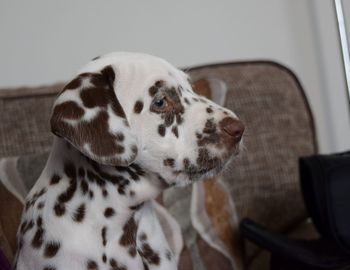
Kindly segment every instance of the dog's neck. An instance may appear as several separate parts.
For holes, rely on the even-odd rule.
[[[50,181],[49,185],[61,185],[66,188],[61,189],[57,197],[59,203],[60,194],[66,194],[61,196],[63,203],[69,203],[67,197],[73,197],[77,194],[82,195],[88,200],[91,206],[94,200],[100,202],[97,204],[110,207],[120,216],[129,217],[146,202],[157,197],[167,186],[162,178],[156,174],[148,171],[137,164],[132,164],[127,167],[122,167],[106,165],[101,165],[85,156],[65,140],[55,136],[52,150],[46,166],[45,174],[50,173],[53,175],[46,175],[46,179]],[[55,177],[65,179],[55,184]],[[113,214],[111,209],[110,213],[105,213],[106,215]],[[67,180],[69,184],[67,189]]]

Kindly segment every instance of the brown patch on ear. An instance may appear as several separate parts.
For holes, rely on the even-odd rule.
[[[131,149],[135,145],[132,143],[125,146],[124,135],[119,131],[111,131],[109,127],[109,121],[110,117],[119,117],[124,120],[120,120],[121,129],[128,129],[128,124],[126,120],[125,114],[114,91],[115,72],[111,66],[107,66],[98,73],[82,73],[64,88],[60,95],[65,95],[66,91],[76,91],[76,97],[82,101],[83,105],[81,105],[72,100],[65,101],[54,106],[53,113],[51,119],[51,126],[52,132],[58,136],[66,139],[85,155],[100,163],[124,166],[129,164],[137,154],[137,150]],[[86,114],[84,108],[98,108],[97,115],[88,121],[81,118]],[[68,120],[73,120],[75,124],[71,124]],[[89,149],[84,148],[88,145]],[[78,87],[73,90],[72,87]]]
[[[198,94],[204,96],[209,99],[211,99],[212,96],[211,91],[210,85],[208,80],[204,79],[199,79],[193,83],[193,90]]]
[[[53,114],[58,114],[61,116],[60,117],[68,119],[80,119],[84,114],[84,110],[76,103],[72,101],[68,101],[63,103],[62,103],[55,106]]]

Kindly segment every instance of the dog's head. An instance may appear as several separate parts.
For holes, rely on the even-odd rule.
[[[65,87],[58,97],[54,105],[51,121],[51,126],[53,133],[66,139],[82,153],[97,162],[103,164],[121,166],[127,166],[134,162],[140,164],[144,169],[157,174],[169,184],[184,184],[218,172],[235,152],[237,153],[244,129],[243,125],[232,111],[228,110],[197,94],[193,91],[188,75],[161,59],[149,55],[129,53],[112,53],[92,61],[69,83]]]

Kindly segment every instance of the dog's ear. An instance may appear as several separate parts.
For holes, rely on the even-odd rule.
[[[195,81],[194,80],[193,86],[194,90],[197,94],[202,95],[210,99],[219,105],[222,106],[224,105],[226,99],[227,89],[225,82],[219,79],[213,78],[203,78]]]
[[[131,132],[125,113],[118,99],[114,89],[117,82],[115,76],[115,72],[112,66],[107,66],[99,72],[93,73],[83,73],[74,78],[71,82],[67,84],[59,95],[54,104],[50,123],[52,132],[56,135],[67,140],[81,152],[85,155],[99,163],[111,165],[126,166],[133,162],[137,154],[137,149],[136,138]]]

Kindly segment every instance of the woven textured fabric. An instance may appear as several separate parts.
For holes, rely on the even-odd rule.
[[[49,120],[52,104],[54,99],[63,86],[61,83],[46,87],[10,89],[0,89],[0,157],[16,156],[29,154],[40,153],[49,150],[51,146],[52,138],[49,127]]]

